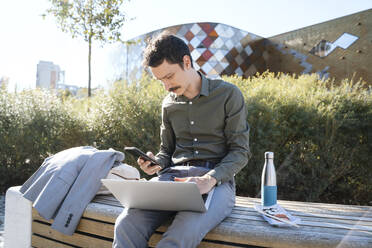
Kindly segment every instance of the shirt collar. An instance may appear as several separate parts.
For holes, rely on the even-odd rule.
[[[199,95],[197,97],[201,96],[201,95],[205,96],[209,96],[209,79],[203,74],[198,71],[196,72],[200,75],[202,82],[201,89]],[[184,100],[187,98],[182,95],[183,96],[178,96],[174,93],[170,93],[173,94],[174,94],[174,96],[176,101],[180,100]]]
[[[209,94],[209,80],[206,76],[199,72],[198,73],[201,77],[202,81],[202,85],[200,93],[200,95],[208,96]]]

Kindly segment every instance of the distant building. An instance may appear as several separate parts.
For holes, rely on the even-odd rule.
[[[7,89],[7,88],[9,84],[9,77],[4,76],[0,78],[0,89]]]
[[[50,89],[55,89],[57,88],[57,84],[64,84],[65,74],[65,72],[61,70],[59,66],[52,63],[54,62],[44,61],[39,61],[38,65],[37,66],[37,72],[36,87]]]
[[[56,89],[63,90],[68,90],[72,95],[76,96],[78,91],[81,88],[75,85],[59,84],[58,83]]]

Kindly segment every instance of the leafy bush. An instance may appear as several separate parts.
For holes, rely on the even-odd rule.
[[[88,127],[95,132],[95,140],[98,148],[103,149],[113,148],[122,151],[125,146],[135,146],[139,147],[145,151],[150,150],[156,152],[160,143],[160,135],[159,135],[161,119],[161,103],[166,93],[160,82],[148,78],[148,76],[145,76],[135,84],[128,85],[122,82],[116,82],[109,91],[107,95],[103,94],[98,95],[92,104],[90,115],[88,119]],[[136,164],[135,160],[128,155],[126,162],[132,164]]]
[[[332,86],[332,81],[324,82],[318,80],[316,75],[305,75],[298,77],[280,74],[265,73],[248,79],[237,77],[227,77],[223,79],[237,85],[242,91],[245,98],[248,111],[248,121],[251,127],[250,143],[253,156],[249,163],[236,177],[238,194],[259,197],[261,174],[265,151],[274,151],[277,171],[278,199],[329,202],[351,204],[371,204],[372,185],[369,181],[372,175],[370,164],[372,147],[371,137],[372,123],[372,98],[368,90],[359,83],[345,81],[339,86]],[[10,185],[20,184],[31,175],[47,156],[69,147],[91,144],[100,149],[114,148],[122,151],[124,146],[137,146],[145,150],[157,151],[160,143],[159,134],[161,103],[166,93],[159,82],[144,76],[141,80],[129,86],[122,82],[115,83],[107,93],[101,92],[90,99],[58,98],[45,92],[36,90],[16,95],[0,92],[0,160],[1,184],[1,191]],[[126,163],[135,164],[134,159],[128,156]]]
[[[297,79],[293,76],[279,74],[275,77],[273,73],[264,73],[263,75],[245,80],[237,77],[225,79],[238,85],[244,93],[248,110],[248,121],[251,126],[251,146],[253,157],[243,171],[237,175],[238,191],[243,194],[259,197],[262,165],[264,164],[264,151],[271,151],[275,153],[274,161],[277,171],[278,198],[291,200],[333,202],[349,204],[371,204],[372,185],[370,181],[372,174],[372,169],[370,165],[372,146],[371,140],[372,116],[372,98],[368,91],[359,83],[353,84],[347,81],[343,82],[341,86],[332,86],[332,82],[319,81],[316,75],[303,75]]]
[[[39,167],[45,158],[61,150],[82,144],[88,144],[86,132],[86,128],[82,121],[70,115],[67,105],[63,105],[57,97],[44,91],[38,90],[27,91],[17,94],[8,93],[0,90],[0,188],[1,192],[11,185],[20,185]]]

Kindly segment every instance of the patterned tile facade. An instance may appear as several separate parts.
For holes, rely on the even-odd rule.
[[[323,79],[330,77],[340,80],[344,78],[363,78],[367,83],[372,84],[372,73],[370,69],[372,65],[372,58],[371,54],[372,48],[370,27],[372,23],[372,10],[368,10],[340,18],[272,37],[267,39],[227,25],[216,23],[195,23],[173,26],[142,35],[131,40],[132,44],[123,46],[118,53],[120,58],[118,69],[120,78],[129,81],[139,79],[144,71],[141,66],[143,49],[146,45],[146,41],[164,31],[174,34],[183,39],[189,47],[195,68],[205,74],[213,77],[236,74],[246,78],[265,71],[279,72],[299,74],[316,73]]]
[[[268,38],[266,50],[270,53],[266,60],[268,69],[273,72],[282,72],[299,74],[310,73],[317,73],[321,79],[333,78],[337,84],[346,78],[352,79],[356,82],[361,79],[371,86],[372,84],[372,9],[364,11],[314,25]]]
[[[265,46],[263,38],[247,32],[227,25],[216,23],[192,23],[190,24],[178,25],[155,31],[132,39],[133,44],[125,46],[122,50],[130,60],[124,65],[125,71],[121,78],[130,80],[137,79],[141,76],[142,70],[141,62],[142,60],[142,52],[146,45],[146,41],[164,31],[174,34],[183,39],[189,47],[195,68],[205,74],[214,77],[236,74],[243,77],[248,77],[253,75],[258,72],[262,72],[266,70],[266,63],[265,59],[262,55]]]

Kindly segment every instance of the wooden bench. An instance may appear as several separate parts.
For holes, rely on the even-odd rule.
[[[290,227],[272,227],[253,209],[253,204],[261,202],[258,198],[236,197],[236,204],[230,217],[226,218],[223,222],[209,233],[198,247],[202,248],[237,247],[354,247],[372,247],[372,207],[299,202],[291,201],[277,201],[290,213],[301,218],[300,228]],[[74,235],[66,236],[50,228],[51,222],[44,220],[34,209],[32,213],[32,235],[31,242],[33,247],[41,248],[46,247],[112,247],[115,219],[123,210],[119,202],[111,196],[97,196],[87,207],[84,214]],[[169,224],[165,224],[158,229],[149,242],[149,247],[154,247]]]

